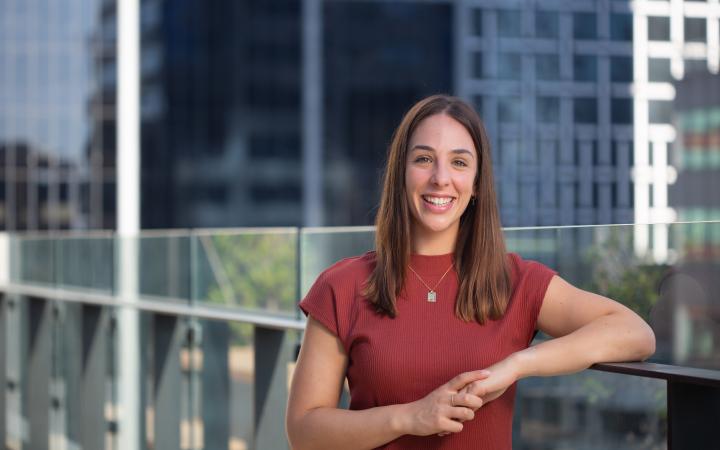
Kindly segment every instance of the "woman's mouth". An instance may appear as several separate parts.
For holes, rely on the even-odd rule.
[[[454,197],[444,196],[438,196],[422,195],[423,203],[428,210],[432,212],[436,212],[440,213],[449,210],[453,206],[456,199]]]

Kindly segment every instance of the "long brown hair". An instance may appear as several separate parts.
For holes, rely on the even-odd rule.
[[[461,217],[459,231],[455,247],[454,260],[460,283],[455,309],[456,316],[466,321],[474,320],[481,324],[501,317],[505,311],[510,294],[510,279],[505,246],[498,210],[493,179],[490,148],[486,132],[479,116],[468,104],[457,98],[445,95],[434,95],[419,101],[406,114],[394,133],[388,152],[380,204],[376,219],[376,265],[366,284],[365,295],[374,304],[376,311],[394,318],[397,314],[396,297],[400,295],[406,278],[411,249],[410,227],[412,218],[408,206],[405,183],[406,164],[409,141],[416,128],[425,118],[438,114],[446,114],[464,126],[472,138],[478,155],[478,169],[474,184],[475,201],[470,202]]]

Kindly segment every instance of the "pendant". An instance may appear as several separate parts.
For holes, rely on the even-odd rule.
[[[427,301],[430,302],[436,302],[436,292],[432,290],[428,292],[427,297]]]

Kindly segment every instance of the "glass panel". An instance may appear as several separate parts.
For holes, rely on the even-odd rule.
[[[611,37],[612,40],[623,41],[632,41],[633,37],[633,18],[631,14],[617,13],[612,13],[610,17]]]
[[[577,98],[573,100],[574,110],[574,119],[576,123],[597,123],[597,100],[594,98]]]
[[[717,258],[720,251],[720,222],[623,226],[600,226],[545,229],[516,229],[506,230],[507,249],[521,254],[524,258],[538,260],[557,270],[562,277],[578,287],[617,300],[637,313],[651,325],[656,335],[658,349],[650,361],[683,366],[720,369],[717,357],[720,346],[720,329],[717,325],[720,303],[710,294],[720,289],[720,265]],[[688,207],[679,210],[689,218],[710,217],[695,213]]]
[[[186,235],[181,234],[161,235],[144,235],[137,239],[139,296],[163,298],[186,302],[190,299],[190,238]]]
[[[301,298],[305,295],[321,272],[334,263],[344,258],[360,255],[375,248],[374,241],[375,237],[374,228],[358,228],[335,229],[329,228],[306,229],[302,230],[301,241],[300,265],[301,269]]]
[[[294,315],[296,302],[298,295],[298,266],[297,231],[293,229],[267,229],[255,231],[234,231],[223,233],[199,233],[192,238],[193,269],[193,300],[199,303],[238,308],[245,310],[282,315]]]
[[[592,40],[597,38],[597,18],[595,13],[573,13],[573,34],[575,39],[584,40]]]
[[[648,40],[655,41],[670,41],[670,21],[669,17],[648,17]]]
[[[535,56],[536,68],[536,75],[539,80],[545,80],[552,81],[560,79],[559,59],[558,55],[549,54],[547,55],[539,54]]]
[[[502,123],[520,123],[522,118],[522,101],[520,97],[511,96],[500,98],[498,102],[499,108],[499,121]]]
[[[611,58],[611,81],[616,82],[633,82],[633,61],[632,57],[626,56],[616,56]]]
[[[707,20],[704,18],[694,18],[686,17],[684,21],[685,42],[700,42],[705,43],[707,38],[707,34],[706,30],[707,24]]]
[[[611,101],[611,115],[612,123],[617,124],[633,124],[633,115],[634,107],[632,98],[613,98]]]
[[[673,78],[671,74],[671,60],[663,58],[649,58],[648,63],[648,71],[649,81],[658,82],[672,82]]]
[[[483,64],[483,54],[480,52],[474,52],[473,57],[472,76],[479,79],[484,77]]]
[[[521,12],[513,10],[499,10],[497,13],[497,21],[498,35],[501,37],[522,37],[522,29]]]
[[[539,97],[536,99],[537,119],[539,122],[550,123],[559,123],[559,99],[551,97]]]
[[[582,81],[593,82],[597,80],[597,57],[594,55],[574,55],[574,81]]]
[[[535,31],[536,37],[545,38],[558,38],[559,26],[558,13],[550,11],[537,11],[535,14]]]
[[[514,53],[501,53],[498,57],[498,78],[512,80],[520,80],[522,72],[522,59],[520,54]]]
[[[65,237],[56,240],[57,286],[66,288],[75,287],[102,291],[108,293],[114,292],[114,267],[112,263],[115,259],[115,241],[111,235],[102,236]]]
[[[655,100],[651,100],[648,102],[649,106],[649,119],[650,123],[666,123],[668,124],[672,122],[673,114],[673,101]]]
[[[19,262],[17,262],[19,267],[19,280],[26,283],[35,284],[51,285],[56,282],[55,263],[55,254],[56,248],[55,241],[50,238],[36,238],[29,237],[25,238],[17,238]]]
[[[483,11],[480,9],[473,9],[472,15],[473,19],[473,34],[477,36],[483,36]]]

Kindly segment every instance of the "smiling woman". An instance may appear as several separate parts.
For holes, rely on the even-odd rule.
[[[654,334],[636,314],[612,300],[577,289],[543,265],[506,252],[495,196],[488,140],[480,118],[467,104],[456,98],[439,95],[423,99],[410,109],[396,130],[389,150],[377,223],[375,251],[340,261],[323,272],[299,306],[310,317],[293,379],[286,418],[289,441],[293,449],[510,449],[515,382],[523,377],[555,375],[579,371],[595,363],[644,359],[654,352]],[[337,407],[344,378],[349,380],[351,399],[349,411]],[[536,330],[541,330],[555,338],[529,348]]]

